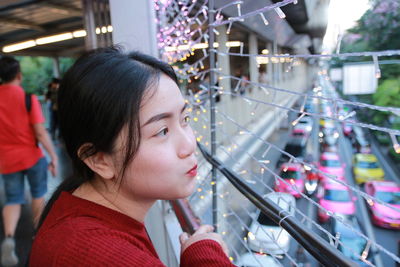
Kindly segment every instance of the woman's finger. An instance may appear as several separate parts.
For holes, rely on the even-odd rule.
[[[179,236],[179,238],[181,245],[186,242],[186,240],[190,239],[189,238],[189,234],[185,232],[183,233]]]
[[[214,227],[210,225],[201,225],[196,231],[193,235],[203,234],[205,233],[209,233],[213,231],[214,229]]]

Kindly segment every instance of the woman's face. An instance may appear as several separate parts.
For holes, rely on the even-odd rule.
[[[140,109],[141,141],[139,149],[135,157],[128,167],[123,178],[119,193],[125,198],[132,198],[146,200],[154,200],[161,199],[168,200],[187,197],[193,192],[196,181],[196,175],[197,161],[194,154],[196,146],[195,138],[192,130],[189,124],[189,114],[184,100],[179,89],[173,80],[163,74],[159,79],[158,88],[151,90],[145,96]],[[120,137],[117,143],[123,144]]]

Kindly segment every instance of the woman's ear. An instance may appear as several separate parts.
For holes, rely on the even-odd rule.
[[[78,157],[81,158],[84,163],[94,172],[100,176],[105,179],[113,179],[116,175],[115,168],[111,157],[109,154],[102,152],[97,152],[94,154],[89,156],[85,156],[85,152],[91,149],[92,145],[87,143],[81,146],[78,151]]]

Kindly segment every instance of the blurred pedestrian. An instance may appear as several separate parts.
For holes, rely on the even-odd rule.
[[[1,246],[1,262],[3,266],[10,266],[18,264],[18,258],[15,252],[15,242],[14,238],[16,227],[20,217],[21,209],[21,204],[25,204],[24,193],[25,175],[29,183],[32,197],[32,209],[34,224],[36,225],[44,206],[44,196],[47,191],[47,162],[38,144],[41,144],[49,154],[51,160],[49,168],[53,175],[56,176],[57,162],[57,157],[48,134],[43,125],[44,121],[40,105],[35,95],[26,94],[21,86],[22,78],[19,62],[12,57],[8,56],[4,56],[0,58],[0,78],[2,83],[0,86],[0,170],[4,183],[6,202],[3,208],[3,222],[5,237]]]
[[[60,80],[57,78],[53,78],[51,83],[49,83],[48,88],[48,90],[46,96],[46,100],[50,102],[49,108],[50,118],[50,132],[53,139],[54,141],[57,137],[58,123],[58,113],[57,115],[58,108],[57,101],[59,85],[60,85]]]
[[[78,59],[65,75],[60,86],[58,102],[61,135],[72,162],[74,174],[63,181],[53,194],[44,211],[32,248],[29,265],[35,266],[163,266],[147,233],[144,224],[145,217],[152,205],[159,199],[166,200],[186,198],[195,190],[197,172],[196,147],[195,137],[189,123],[189,111],[179,89],[176,76],[171,66],[152,57],[136,52],[124,54],[114,47],[91,52]],[[184,232],[180,237],[181,249],[180,266],[199,267],[233,266],[227,256],[227,248],[220,235],[213,233],[212,226],[203,225],[191,236]]]

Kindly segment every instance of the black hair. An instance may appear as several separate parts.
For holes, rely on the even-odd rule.
[[[19,63],[14,57],[10,56],[2,56],[0,59],[0,75],[1,83],[7,83],[14,80],[16,77],[20,72],[20,65]]]
[[[55,83],[59,84],[61,81],[59,78],[53,77],[51,83]]]
[[[157,84],[162,73],[177,83],[177,78],[172,66],[155,58],[138,52],[133,52],[126,54],[116,47],[95,50],[86,54],[79,58],[62,79],[58,95],[58,109],[61,135],[65,143],[66,149],[72,161],[73,174],[64,180],[55,191],[46,206],[39,222],[39,228],[48,214],[54,202],[63,191],[73,191],[84,183],[93,179],[94,173],[82,160],[98,152],[112,153],[116,139],[123,127],[127,126],[127,134],[121,176],[122,177],[128,165],[134,157],[140,145],[140,135],[139,110],[144,94]]]

